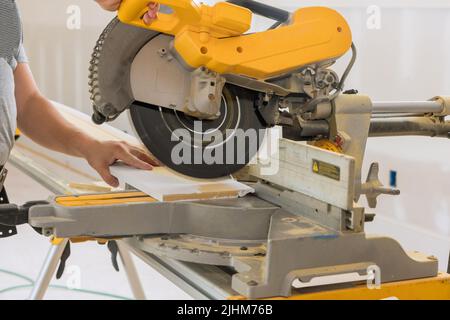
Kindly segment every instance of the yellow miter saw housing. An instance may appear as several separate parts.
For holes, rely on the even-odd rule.
[[[195,69],[205,67],[220,74],[235,74],[261,80],[273,78],[297,70],[303,66],[326,61],[333,61],[343,55],[350,49],[352,42],[351,31],[345,19],[334,10],[323,7],[312,7],[299,9],[293,13],[288,23],[276,29],[249,34],[243,34],[250,30],[253,14],[249,9],[226,2],[220,2],[212,7],[203,4],[199,6],[190,0],[162,0],[157,2],[171,7],[175,12],[168,14],[159,14],[158,19],[149,25],[145,24],[142,18],[148,8],[148,0],[124,0],[121,6],[118,16],[121,22],[175,36],[173,47],[188,67]]]
[[[93,120],[97,123],[114,120],[120,113],[129,109],[136,132],[147,147],[162,163],[183,174],[199,178],[216,178],[234,173],[249,163],[259,149],[267,128],[277,125],[283,126],[286,134],[292,140],[317,140],[330,138],[331,105],[317,109],[319,104],[330,102],[342,91],[344,80],[354,61],[353,59],[342,79],[329,67],[352,47],[351,31],[345,19],[334,10],[322,7],[301,8],[292,13],[252,1],[238,1],[220,2],[213,6],[199,5],[190,0],[167,0],[155,1],[162,5],[158,18],[147,26],[142,19],[148,8],[148,0],[124,0],[117,16],[105,30],[98,41],[91,61],[90,82],[94,111]],[[173,153],[180,141],[191,148],[193,153],[212,154],[217,161],[212,163],[203,157],[189,157],[181,162],[174,161]],[[249,32],[254,13],[275,21],[267,31],[253,33]],[[257,132],[257,138],[242,144],[238,132]]]

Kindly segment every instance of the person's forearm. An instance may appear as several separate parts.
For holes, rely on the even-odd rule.
[[[38,93],[36,93],[28,98],[25,102],[25,107],[21,108],[22,112],[18,111],[18,125],[20,130],[34,141],[43,146],[56,151],[79,157],[84,157],[87,148],[96,142],[93,138],[84,133],[66,121],[52,105],[50,101]],[[23,114],[25,112],[28,114]]]
[[[111,173],[109,167],[117,161],[122,161],[136,168],[147,170],[151,170],[153,165],[159,165],[154,159],[141,148],[118,141],[99,141],[85,133],[64,119],[54,107],[51,102],[40,94],[29,67],[26,63],[19,63],[14,73],[15,92],[17,107],[17,115],[18,127],[26,135],[39,144],[50,149],[74,156],[84,158],[99,174],[108,184],[115,187],[119,186],[119,181]]]

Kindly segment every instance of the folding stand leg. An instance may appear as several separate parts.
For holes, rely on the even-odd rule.
[[[119,252],[129,283],[135,299],[138,300],[144,300],[146,299],[144,291],[131,256],[126,244],[119,240],[117,243]]]
[[[450,275],[450,253],[449,251],[449,255],[448,264],[447,273],[449,273]]]
[[[29,297],[30,300],[41,300],[43,299],[51,281],[55,273],[69,239],[64,239],[58,244],[52,244],[46,258],[35,284]],[[133,261],[128,249],[122,241],[117,241],[119,255],[120,255],[129,283],[135,299],[140,300],[145,300],[146,298]]]
[[[42,300],[56,271],[62,255],[67,244],[70,239],[63,239],[58,245],[52,244],[38,277],[36,281],[32,291],[29,297],[30,300]]]

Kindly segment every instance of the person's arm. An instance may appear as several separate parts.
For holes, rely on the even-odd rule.
[[[157,14],[159,10],[160,5],[154,2],[149,1],[148,8],[148,12],[144,15],[143,19],[146,24],[150,24],[151,22],[157,18]],[[104,9],[110,11],[114,11],[118,10],[122,1],[123,0],[94,0]]]
[[[158,165],[157,161],[153,160],[149,155],[139,148],[126,143],[113,141],[101,142],[81,131],[64,119],[46,98],[39,91],[27,63],[19,63],[14,73],[15,85],[15,93],[18,113],[17,118],[19,129],[34,141],[43,146],[53,150],[77,157],[85,158],[107,183],[116,187],[120,182],[110,173],[109,166],[119,160],[139,169],[151,170],[153,165]]]

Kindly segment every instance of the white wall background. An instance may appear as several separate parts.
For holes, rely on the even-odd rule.
[[[349,79],[347,87],[354,87],[378,100],[395,99],[425,99],[438,93],[448,93],[450,85],[450,74],[444,70],[450,70],[450,6],[449,1],[417,1],[409,0],[373,1],[331,0],[327,1],[299,0],[267,0],[262,2],[271,3],[289,10],[293,10],[298,7],[317,4],[326,5],[336,8],[348,19],[353,31],[354,40],[359,50],[358,62]],[[86,81],[89,58],[96,39],[113,15],[99,9],[93,0],[42,0],[38,1],[18,0],[24,21],[25,39],[33,70],[42,90],[54,99],[89,112],[89,105]],[[367,12],[369,5],[381,3],[381,29],[367,29],[367,21],[370,16]],[[66,25],[73,8],[79,8],[81,15],[81,29],[69,30]]]
[[[425,100],[437,95],[450,95],[450,2],[445,0],[426,1],[410,0],[330,0],[326,1],[300,0],[273,0],[264,2],[291,10],[301,6],[324,5],[336,8],[347,18],[352,28],[355,42],[359,51],[358,61],[347,82],[347,88],[356,88],[362,93],[367,93],[375,100]],[[397,170],[402,196],[395,198],[384,197],[376,211],[379,215],[376,222],[369,226],[369,230],[395,235],[408,249],[418,249],[438,255],[442,262],[446,260],[450,245],[450,141],[438,140],[427,138],[370,139],[365,168],[373,161],[380,161],[382,170],[381,176],[387,183],[389,170]],[[90,104],[87,89],[87,70],[92,47],[104,27],[114,15],[100,10],[92,0],[18,0],[24,21],[25,39],[31,66],[41,90],[51,99],[90,113]],[[67,29],[67,21],[72,11],[80,9],[82,28],[73,30]],[[380,29],[371,29],[366,25],[373,12],[373,4],[380,8]],[[128,129],[127,118],[123,116],[116,124],[121,128]],[[349,57],[345,57],[338,63],[337,70],[341,71]]]

